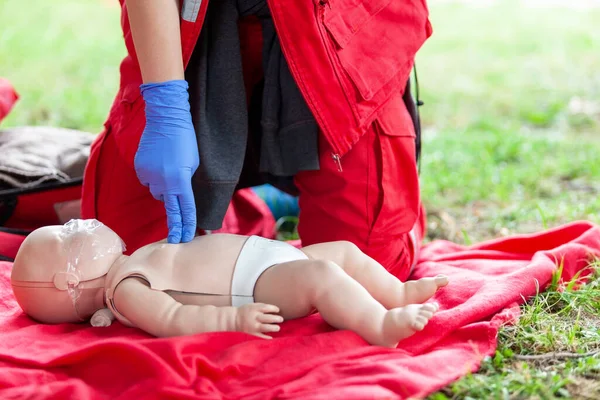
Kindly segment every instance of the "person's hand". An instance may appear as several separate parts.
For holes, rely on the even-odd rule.
[[[266,339],[270,339],[272,338],[264,333],[278,332],[280,329],[279,323],[283,322],[283,317],[274,314],[280,313],[278,307],[273,305],[258,303],[252,303],[250,304],[246,304],[238,308],[236,319],[236,330],[248,333]]]
[[[168,243],[188,242],[193,239],[196,229],[196,207],[191,183],[191,179],[199,165],[199,157],[196,137],[191,118],[187,82],[183,80],[173,80],[168,82],[144,84],[140,87],[145,103],[146,124],[134,160],[134,165],[138,179],[143,185],[147,186],[155,199],[163,201],[165,206],[169,231]]]

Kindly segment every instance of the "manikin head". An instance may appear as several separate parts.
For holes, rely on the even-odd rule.
[[[98,310],[104,308],[104,282],[107,272],[124,251],[124,244],[117,234],[97,220],[72,220],[61,226],[49,226],[37,229],[26,238],[19,250],[15,260],[11,276],[11,282],[16,300],[25,313],[39,322],[52,324],[57,323],[79,322],[87,320]]]

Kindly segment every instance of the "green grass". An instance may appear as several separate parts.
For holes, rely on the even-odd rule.
[[[99,132],[106,117],[118,85],[118,68],[125,51],[120,24],[120,11],[117,0],[87,0],[83,1],[65,0],[50,1],[36,0],[1,0],[0,5],[0,75],[10,80],[22,97],[2,126],[29,125],[50,125]]]
[[[600,96],[600,31],[597,27],[600,20],[600,9],[578,11],[567,8],[535,8],[525,7],[515,0],[499,0],[492,6],[470,6],[440,3],[433,0],[430,8],[434,34],[419,54],[417,61],[423,84],[423,96],[428,104],[424,116],[426,125],[440,128],[486,130],[490,129],[515,130],[548,128],[555,130],[598,132],[600,115],[592,116],[569,111],[569,104],[577,98],[598,103]],[[474,0],[469,3],[480,3]]]
[[[518,232],[532,232],[577,219],[599,222],[600,156],[600,9],[580,10],[565,8],[528,8],[513,0],[501,0],[489,6],[432,1],[430,5],[434,34],[419,54],[417,61],[423,101],[422,116],[425,129],[421,174],[423,197],[429,212],[429,239],[444,238],[464,244]],[[63,126],[96,132],[100,130],[118,85],[118,65],[125,52],[119,23],[120,13],[117,0],[57,0],[53,2],[38,0],[6,0],[0,1],[0,75],[12,80],[22,98],[3,126],[34,124]],[[461,398],[486,399],[539,398],[600,398],[600,357],[562,358],[547,356],[540,360],[522,360],[522,355],[556,352],[583,353],[600,348],[600,282],[597,278],[579,290],[557,283],[524,305],[519,323],[500,330],[498,352],[477,372],[432,395],[432,399]],[[296,233],[293,219],[281,227],[285,238]]]
[[[460,242],[466,239],[476,241],[517,232],[529,232],[576,219],[586,219],[598,222],[600,178],[600,134],[600,31],[597,27],[600,20],[600,8],[581,11],[567,8],[528,8],[513,0],[505,0],[488,7],[434,2],[430,7],[434,34],[419,53],[417,61],[423,98],[426,104],[421,110],[425,127],[422,172],[423,198],[430,212],[430,238],[446,238]]]
[[[425,131],[422,166],[422,192],[429,214],[429,239],[441,238],[467,243],[518,232],[531,232],[578,219],[600,222],[600,135],[600,31],[596,28],[600,19],[600,9],[582,11],[552,8],[532,10],[521,7],[514,1],[504,1],[489,8],[452,4],[432,4],[431,9],[435,33],[419,55],[417,62],[425,105],[422,109]],[[559,290],[558,282],[523,305],[521,318],[517,325],[502,327],[495,356],[484,361],[480,370],[433,395],[429,399],[505,399],[600,398],[600,355],[559,359],[548,355],[539,360],[522,360],[521,354],[578,353],[600,350],[600,280],[596,278],[577,292],[568,286]]]
[[[572,283],[559,282],[560,268],[555,275],[555,279],[547,290],[539,294],[522,307],[522,314],[518,324],[502,327],[499,333],[499,346],[494,356],[486,359],[477,373],[469,375],[447,388],[428,397],[432,400],[472,398],[470,399],[541,399],[564,398],[600,399],[600,278],[598,264],[592,264],[595,271],[594,277],[588,284],[576,290]]]

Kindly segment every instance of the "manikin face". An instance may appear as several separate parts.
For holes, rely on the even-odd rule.
[[[20,248],[14,263],[11,280],[16,299],[27,315],[41,322],[50,323],[77,322],[88,319],[97,309],[102,308],[104,277],[112,265],[125,249],[123,243],[116,233],[96,220],[73,220],[61,226],[49,226],[38,229],[29,235]]]

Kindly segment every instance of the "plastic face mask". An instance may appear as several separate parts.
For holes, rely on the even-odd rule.
[[[60,233],[64,244],[67,257],[66,271],[56,273],[54,277],[54,286],[60,290],[67,290],[75,306],[82,289],[91,289],[101,287],[86,282],[105,275],[109,271],[99,271],[94,269],[95,261],[107,256],[124,253],[125,247],[123,241],[103,224],[96,219],[86,220],[75,219],[65,223]]]

